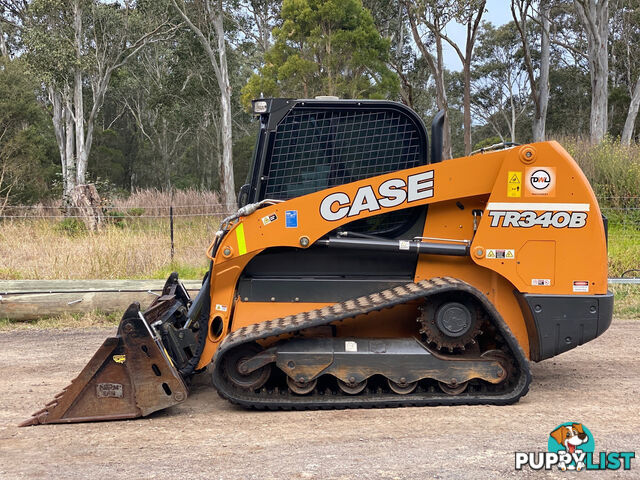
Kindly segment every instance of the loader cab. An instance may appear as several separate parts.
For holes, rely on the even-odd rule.
[[[286,200],[344,184],[429,163],[428,137],[422,121],[411,109],[399,103],[377,100],[345,100],[324,97],[313,99],[261,99],[253,101],[253,111],[259,118],[259,131],[248,181],[240,190],[239,206],[265,199]],[[335,251],[320,245],[313,245],[305,249],[279,247],[267,249],[254,257],[246,266],[238,283],[238,296],[249,302],[335,302],[403,284],[413,280],[418,258],[418,253],[370,251],[358,248]],[[343,232],[388,239],[409,238],[422,235],[428,208],[422,205],[351,222],[337,229]]]
[[[287,99],[275,98],[254,100],[252,104],[253,113],[259,116],[260,125],[252,165],[247,183],[240,189],[239,200],[240,206],[266,199],[286,200],[347,183],[429,163],[427,134],[421,119],[409,108],[399,103],[379,100],[342,100],[332,97],[321,97],[314,99]],[[393,238],[414,229],[420,235],[424,222],[423,209],[409,209],[380,216],[373,219],[356,221],[345,227],[351,230]]]

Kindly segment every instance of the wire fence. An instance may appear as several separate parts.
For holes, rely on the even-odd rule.
[[[100,207],[106,224],[124,222],[121,226],[139,227],[140,223],[134,223],[134,221],[149,219],[153,220],[210,217],[215,218],[228,216],[235,212],[236,205],[216,203],[212,204],[203,203],[167,205],[157,204],[128,204],[121,205],[106,205]],[[631,235],[640,230],[640,196],[629,197],[603,197],[599,198],[600,207],[602,212],[608,219],[610,226],[619,227]],[[81,214],[82,207],[63,207],[59,205],[10,205],[0,210],[0,221],[42,220],[84,219],[85,215]],[[609,206],[622,204],[626,206]]]
[[[125,207],[117,206],[101,206],[100,209],[106,218],[127,218],[131,219],[146,218],[191,217],[214,216],[226,216],[234,212],[235,204],[204,204],[182,205],[134,205]],[[17,205],[15,206],[6,206],[0,213],[0,220],[37,219],[85,218],[86,215],[81,214],[85,207],[69,207],[38,205],[31,206],[25,205]]]
[[[176,263],[183,265],[206,265],[205,252],[223,218],[235,211],[235,206],[222,204],[218,201],[209,203],[199,198],[173,205],[165,198],[158,198],[166,202],[138,202],[124,201],[119,204],[106,205],[101,208],[105,227],[96,232],[83,231],[82,216],[72,208],[67,210],[59,205],[28,205],[6,206],[0,214],[0,257],[4,260],[0,266],[0,279],[9,277],[24,278],[150,278],[165,265]],[[617,276],[630,269],[640,268],[640,197],[603,197],[599,199],[602,212],[609,220],[609,246],[611,275]],[[41,256],[33,256],[33,251],[40,252]],[[637,272],[626,276],[638,277]]]
[[[620,230],[619,234],[628,236],[630,235],[637,236],[640,231],[640,197],[604,197],[599,200],[602,212],[608,220],[609,226]],[[611,206],[613,205],[625,205],[623,206]]]

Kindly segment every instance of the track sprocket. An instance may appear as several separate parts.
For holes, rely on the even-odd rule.
[[[483,332],[482,327],[485,320],[475,304],[465,299],[444,299],[436,304],[428,304],[420,308],[421,312],[417,320],[421,324],[420,333],[424,335],[427,343],[435,346],[438,350],[452,352],[457,349],[463,351],[475,344],[477,339]]]

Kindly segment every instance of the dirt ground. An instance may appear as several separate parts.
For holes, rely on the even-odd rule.
[[[0,478],[97,478],[282,479],[420,479],[569,478],[579,474],[514,469],[514,451],[545,451],[550,430],[565,421],[583,422],[595,436],[595,451],[640,451],[640,320],[615,320],[608,332],[593,342],[551,360],[532,365],[533,381],[529,394],[513,407],[443,407],[297,412],[258,412],[241,410],[222,400],[203,378],[187,402],[145,419],[117,422],[16,428],[17,423],[49,401],[83,366],[111,330],[19,330],[0,332]],[[607,472],[607,478],[640,478],[640,459],[635,458],[630,471]],[[582,472],[583,477],[600,478],[603,473]]]

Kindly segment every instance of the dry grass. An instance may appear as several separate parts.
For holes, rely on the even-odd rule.
[[[194,189],[178,190],[170,192],[153,189],[142,189],[136,191],[127,197],[102,198],[103,211],[107,215],[111,212],[118,212],[127,217],[146,217],[169,216],[169,207],[173,205],[174,217],[191,216],[225,215],[234,208],[223,205],[219,196],[216,192],[206,191],[199,191]],[[3,216],[14,217],[34,217],[47,218],[52,217],[61,218],[65,215],[62,205],[62,201],[58,199],[30,206],[8,206],[1,212]]]
[[[620,318],[629,318],[640,319],[640,285],[610,285],[610,290],[615,294],[614,305],[614,316]]]
[[[591,145],[588,139],[577,137],[558,137],[557,139],[572,156],[580,166],[587,177],[603,208],[625,208],[638,206],[635,201],[640,195],[640,144],[634,144],[630,146],[621,145],[619,141],[608,137],[598,145]]]
[[[56,227],[60,223],[49,219],[34,219],[14,221],[5,221],[0,224],[0,279],[93,279],[162,278],[174,268],[185,278],[200,278],[207,266],[205,251],[219,225],[219,217],[204,217],[178,218],[175,223],[175,254],[173,264],[170,257],[170,237],[168,219],[126,219],[124,224],[108,224],[99,233],[85,232],[71,234]]]
[[[104,199],[105,225],[97,232],[88,232],[82,223],[74,218],[64,219],[60,201],[28,207],[9,207],[4,213],[7,217],[0,222],[0,279],[108,279],[163,278],[176,269],[183,278],[201,278],[208,264],[205,252],[226,210],[216,193],[191,190],[168,192],[149,189],[135,192],[127,198]],[[172,262],[169,223],[169,205],[174,206],[174,257]],[[14,216],[28,218],[10,218]]]
[[[165,278],[171,271],[177,270],[184,279],[200,279],[205,272],[208,262],[205,252],[220,222],[220,217],[195,216],[175,219],[174,234],[175,253],[173,263],[170,256],[170,237],[168,219],[143,218],[122,220],[107,225],[98,233],[84,231],[74,234],[59,228],[60,221],[48,219],[30,219],[0,222],[0,280],[25,279],[128,279]],[[615,277],[630,269],[640,269],[640,231],[614,225],[609,229],[609,275]]]
[[[169,206],[173,206],[175,215],[207,215],[216,214],[220,215],[227,214],[230,209],[223,205],[219,196],[216,192],[198,191],[193,189],[177,190],[171,193],[154,189],[137,190],[127,198],[117,198],[112,201],[110,207],[125,212],[143,207],[145,215],[169,215]]]

